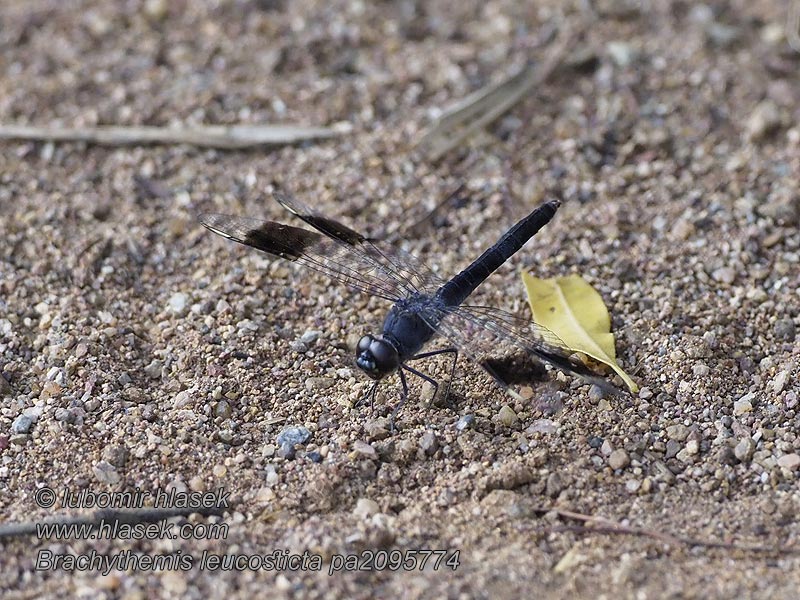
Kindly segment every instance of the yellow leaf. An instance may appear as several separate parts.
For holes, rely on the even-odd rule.
[[[611,367],[625,382],[632,393],[638,392],[638,386],[616,363],[614,334],[610,332],[610,316],[599,293],[578,275],[545,279],[537,278],[524,271],[522,276],[535,322],[556,334],[572,351],[583,353]]]

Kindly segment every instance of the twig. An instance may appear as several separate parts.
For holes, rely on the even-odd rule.
[[[333,138],[350,130],[349,124],[342,124],[335,127],[305,127],[289,125],[237,125],[227,126],[159,127],[124,127],[118,126],[73,128],[39,127],[8,125],[0,125],[0,139],[9,139],[59,141],[73,142],[80,141],[101,145],[183,144],[222,149],[240,149],[258,146],[274,146],[300,143],[304,141]]]
[[[679,545],[732,550],[747,552],[792,554],[800,552],[800,547],[790,546],[781,547],[739,544],[731,542],[704,540],[697,538],[669,534],[645,528],[626,526],[606,518],[594,516],[563,509],[542,507],[535,509],[535,512],[544,514],[554,512],[563,518],[580,521],[586,524],[578,526],[557,526],[538,528],[537,532],[545,533],[566,531],[584,534],[593,533],[597,534],[628,535],[647,537],[657,540],[669,545]]]
[[[418,145],[431,161],[435,161],[507,112],[530,92],[534,88],[546,81],[561,63],[567,50],[575,36],[568,32],[552,50],[541,64],[530,63],[515,74],[496,84],[487,86],[471,94],[443,114],[428,130],[421,139]]]
[[[37,534],[37,529],[46,526],[77,526],[86,525],[97,527],[104,522],[108,523],[115,522],[130,524],[158,522],[170,518],[181,516],[188,516],[195,513],[205,516],[222,516],[229,507],[221,506],[219,507],[178,508],[147,508],[128,510],[105,509],[96,511],[85,516],[58,518],[41,522],[4,523],[0,525],[0,539],[24,536]]]

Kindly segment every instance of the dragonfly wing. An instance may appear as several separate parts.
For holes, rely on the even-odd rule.
[[[262,251],[306,266],[350,287],[393,302],[409,294],[412,289],[407,281],[391,276],[391,268],[383,265],[364,251],[356,237],[335,238],[305,229],[271,221],[215,213],[201,215],[199,220],[206,228],[226,238]]]
[[[376,240],[366,237],[345,225],[318,213],[305,204],[281,191],[276,191],[272,194],[281,205],[303,221],[326,236],[343,244],[355,247],[363,254],[363,258],[391,278],[402,280],[408,292],[425,292],[430,293],[442,285],[445,281],[434,272],[426,264],[416,257],[400,249],[385,245]]]
[[[494,359],[505,354],[525,353],[568,373],[578,376],[614,394],[618,394],[619,390],[592,371],[578,359],[573,357],[574,352],[552,332],[529,319],[519,317],[506,311],[491,307],[463,305],[448,311],[439,324],[439,333],[445,337],[463,353],[486,370],[505,387],[505,382],[491,366]]]

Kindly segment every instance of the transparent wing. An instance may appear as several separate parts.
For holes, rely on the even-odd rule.
[[[482,367],[505,388],[506,383],[491,366],[492,360],[507,355],[523,352],[568,373],[578,376],[616,395],[620,391],[577,359],[572,357],[573,353],[556,334],[532,321],[493,307],[462,305],[446,312],[439,324],[438,330],[441,335],[449,340],[462,353]]]
[[[220,214],[202,214],[199,220],[205,227],[223,237],[308,267],[346,285],[369,294],[394,302],[415,290],[410,281],[396,276],[392,265],[384,265],[363,249],[363,245],[356,239],[350,240],[324,236],[316,232],[271,221]]]
[[[329,238],[347,246],[356,248],[366,262],[389,278],[402,281],[404,285],[403,290],[408,293],[413,292],[431,293],[443,284],[444,280],[422,261],[413,255],[397,248],[382,244],[376,240],[368,238],[346,226],[315,211],[311,207],[281,191],[276,191],[272,194],[282,206]]]

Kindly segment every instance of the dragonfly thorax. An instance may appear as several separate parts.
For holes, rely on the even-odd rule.
[[[401,361],[397,348],[391,343],[383,338],[365,334],[359,341],[356,350],[356,364],[361,369],[372,379],[378,380],[392,373],[398,369]]]

